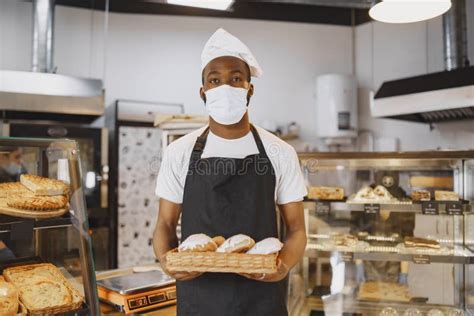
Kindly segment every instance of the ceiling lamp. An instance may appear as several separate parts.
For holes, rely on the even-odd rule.
[[[442,15],[450,9],[451,5],[451,0],[376,0],[369,12],[371,18],[378,21],[388,23],[409,23],[423,21]]]
[[[227,10],[233,4],[234,0],[167,0],[168,4],[187,6],[217,10]]]

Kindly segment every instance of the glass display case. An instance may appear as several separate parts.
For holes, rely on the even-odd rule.
[[[471,315],[474,311],[474,271],[471,265],[474,261],[474,219],[472,209],[474,198],[474,151],[436,151],[430,152],[358,153],[328,153],[300,154],[300,160],[309,190],[305,203],[308,243],[304,259],[291,275],[290,300],[291,315],[365,315],[427,315],[432,316]]]
[[[0,289],[3,282],[15,284],[20,294],[19,300],[22,311],[34,314],[89,315],[99,315],[99,305],[97,295],[94,264],[88,220],[87,216],[79,150],[75,141],[63,140],[14,138],[0,138]]]

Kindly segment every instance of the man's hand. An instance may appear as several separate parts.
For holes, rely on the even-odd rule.
[[[174,272],[167,270],[166,254],[159,258],[160,264],[162,269],[166,274],[175,279],[179,281],[186,281],[191,280],[203,274],[199,272]]]
[[[280,259],[276,259],[278,260],[277,265],[277,270],[275,273],[269,274],[262,273],[250,274],[241,273],[240,275],[241,275],[249,279],[251,279],[264,282],[277,282],[285,278],[289,271],[289,267]]]

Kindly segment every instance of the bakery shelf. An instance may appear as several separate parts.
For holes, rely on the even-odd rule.
[[[71,215],[69,214],[64,215],[64,216],[56,218],[37,220],[14,217],[4,215],[0,215],[0,233],[6,233],[11,232],[12,228],[23,223],[32,222],[33,230],[49,229],[54,228],[60,228],[67,227],[72,225]]]
[[[341,256],[341,260],[351,261],[357,259],[369,261],[386,261],[399,262],[403,261],[421,263],[441,263],[464,264],[474,264],[474,253],[465,247],[457,246],[448,253],[440,253],[416,250],[408,252],[395,252],[396,247],[378,247],[383,251],[355,251],[348,249],[344,251],[333,249],[323,249],[319,244],[309,243],[306,248],[305,257],[312,258],[330,257],[334,252],[339,252]],[[390,252],[392,248],[393,252]]]
[[[338,201],[329,201],[315,200],[305,199],[305,207],[311,211],[319,212],[319,207],[322,206],[326,211],[329,206],[329,212],[364,212],[366,204],[360,203],[350,203]],[[380,210],[394,212],[422,213],[422,205],[419,203],[407,204],[405,203],[395,204],[373,203],[373,205],[380,205]],[[461,205],[463,214],[468,214],[472,212],[472,205],[465,202],[461,201],[463,204]],[[439,206],[439,211],[440,215],[447,214],[446,209],[446,202],[436,202]]]
[[[332,315],[331,311],[333,311],[335,315],[339,315],[338,310],[344,310],[344,315],[379,315],[384,308],[390,307],[396,310],[401,316],[408,309],[418,309],[423,315],[427,315],[428,312],[433,309],[440,309],[446,316],[448,311],[452,311],[457,308],[447,305],[442,305],[422,303],[412,302],[407,303],[397,302],[382,302],[366,301],[356,300],[355,293],[351,295],[336,294],[329,296],[323,300],[319,297],[315,296],[307,296],[294,311],[292,314],[297,315]],[[317,311],[321,313],[315,313],[314,311]]]

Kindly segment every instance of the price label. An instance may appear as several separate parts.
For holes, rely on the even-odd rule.
[[[431,259],[429,255],[416,254],[418,255],[413,255],[412,260],[415,264],[429,264],[431,263]]]
[[[352,252],[342,252],[340,253],[341,257],[341,260],[344,262],[352,262],[354,258],[354,253]]]
[[[316,213],[322,215],[328,215],[330,211],[330,203],[328,202],[317,202],[316,205]]]
[[[423,201],[421,205],[422,207],[422,214],[429,215],[438,215],[439,213],[439,204],[435,202],[431,201]]]
[[[446,213],[450,215],[461,215],[463,214],[462,209],[462,203],[459,201],[454,201],[452,202],[446,202]]]
[[[364,212],[367,214],[378,214],[380,211],[380,204],[364,204]]]

